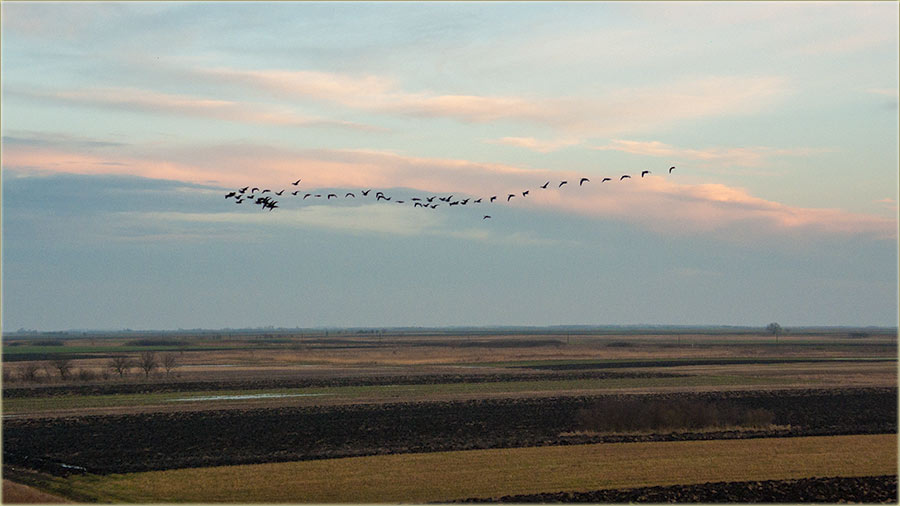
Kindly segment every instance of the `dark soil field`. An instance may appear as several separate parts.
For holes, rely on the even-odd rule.
[[[602,490],[587,492],[568,492],[505,496],[497,498],[474,498],[457,502],[476,503],[690,503],[833,503],[839,498],[840,502],[896,504],[898,500],[897,475],[889,476],[813,478],[806,479],[708,483],[697,485],[682,485],[663,487],[648,487],[620,490]]]
[[[650,372],[569,371],[561,372],[474,374],[400,374],[377,376],[346,377],[246,379],[191,381],[180,381],[71,385],[53,385],[4,388],[2,394],[4,399],[31,397],[51,397],[71,395],[91,395],[136,394],[201,391],[236,390],[289,389],[297,388],[393,385],[409,385],[551,380],[642,378],[669,378],[685,376],[681,374]]]
[[[755,430],[679,431],[656,434],[604,435],[578,434],[578,414],[602,401],[628,395],[504,399],[364,405],[322,406],[104,416],[87,416],[46,419],[8,419],[3,423],[3,462],[60,475],[81,472],[102,474],[195,467],[318,459],[379,454],[609,442],[883,433],[897,432],[897,388],[872,389],[718,392],[645,395],[643,399],[716,402],[771,411],[775,427]]]

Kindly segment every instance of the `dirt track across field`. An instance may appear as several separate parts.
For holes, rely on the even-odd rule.
[[[29,486],[3,479],[2,500],[2,504],[59,504],[70,503],[73,502],[55,495],[47,493]]]

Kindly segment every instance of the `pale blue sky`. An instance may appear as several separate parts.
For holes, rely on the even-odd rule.
[[[728,2],[324,3],[3,2],[2,9],[3,326],[7,329],[131,328],[144,329],[297,326],[654,324],[897,325],[898,7],[897,2]],[[394,195],[487,195],[531,189],[532,195],[501,205],[420,210],[359,199],[311,203],[285,196],[273,213],[223,199],[225,192],[250,184],[285,188],[301,176],[305,190],[344,192],[373,187]],[[543,182],[591,177],[586,186],[540,191]],[[638,178],[618,183],[625,172]]]

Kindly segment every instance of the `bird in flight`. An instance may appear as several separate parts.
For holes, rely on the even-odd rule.
[[[641,172],[641,176],[642,178],[647,174],[651,173],[651,171],[649,170],[645,170]]]
[[[584,182],[589,182],[590,180],[588,178],[584,177],[580,179],[579,186],[583,185]]]
[[[547,187],[550,182],[551,181],[547,181],[544,185],[540,186],[540,188],[544,189],[548,188]]]
[[[496,200],[497,196],[495,195],[491,197],[490,198],[490,202],[494,202]]]
[[[226,194],[225,198],[227,199],[233,196],[236,196],[236,192],[233,191],[227,194]]]
[[[345,198],[350,197],[351,197],[355,198],[355,194],[351,193],[353,192],[348,192],[347,194],[346,192]]]
[[[620,181],[624,180],[625,178],[629,178],[632,176],[625,174],[627,175],[624,175],[620,177]]]
[[[291,192],[292,195],[296,196],[299,192],[299,190],[298,190]]]
[[[669,168],[669,173],[671,173],[676,167],[673,166]]]
[[[301,180],[302,179],[298,179],[298,180],[292,183],[291,184],[295,186],[297,186]]]
[[[371,189],[367,190],[362,190],[361,192],[363,196],[367,196]]]
[[[330,199],[331,197],[335,197],[336,199],[337,195],[335,194],[331,193],[327,195],[327,199]]]
[[[276,195],[281,196],[285,190],[283,188],[281,191],[277,192],[275,192]]]
[[[239,190],[240,193],[243,193],[247,191],[248,188],[249,190],[249,186],[247,186]]]
[[[509,202],[511,198],[515,196],[515,194],[509,194],[507,200]]]
[[[483,220],[485,219],[489,219],[492,217],[489,215],[484,215]]]
[[[529,193],[529,191],[528,190],[524,190],[522,194],[523,196],[527,196]]]
[[[560,188],[564,185],[567,184],[567,181],[562,181],[558,186],[558,188]]]
[[[606,177],[601,180],[601,183],[608,181],[612,180],[610,179],[612,178]]]

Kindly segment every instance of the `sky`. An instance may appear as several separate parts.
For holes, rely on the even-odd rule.
[[[548,325],[898,325],[898,2],[369,2],[2,2],[2,329],[130,329],[155,330],[210,328]],[[277,209],[225,196],[246,186],[272,189]],[[424,209],[411,199],[433,197],[438,207]]]

